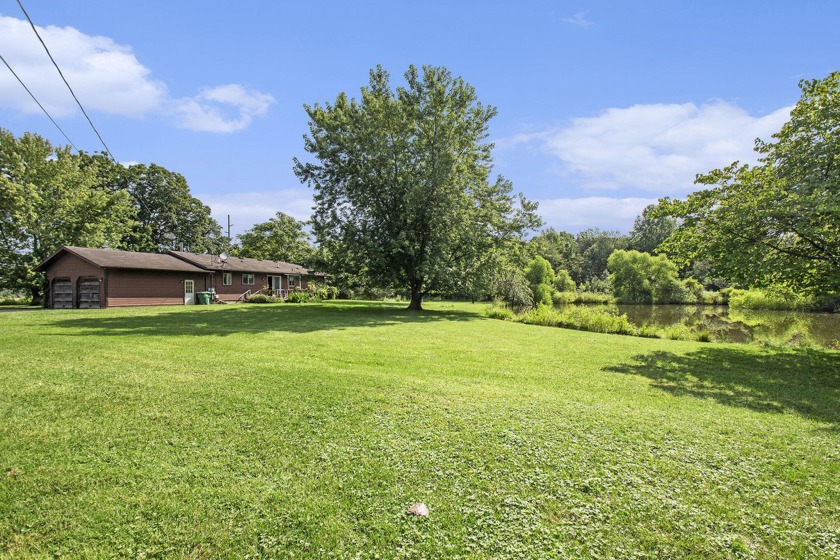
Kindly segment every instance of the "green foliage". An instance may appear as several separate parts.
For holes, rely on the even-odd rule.
[[[790,292],[770,292],[756,289],[750,290],[732,289],[728,291],[728,305],[733,308],[755,309],[778,310],[801,310],[811,308],[811,299],[794,294]]]
[[[338,298],[339,290],[336,286],[319,285],[314,288],[315,299],[326,301],[327,300],[334,300]]]
[[[554,286],[555,274],[549,262],[545,259],[541,257],[537,257],[529,262],[525,270],[525,277],[531,290],[533,300],[536,305],[543,304],[548,305],[552,305],[552,295],[555,290]]]
[[[678,229],[678,220],[672,216],[657,213],[657,204],[646,206],[641,215],[637,217],[629,237],[627,249],[652,254],[659,252],[660,245]]]
[[[303,228],[305,224],[282,212],[277,212],[275,216],[267,221],[255,225],[245,233],[238,236],[239,242],[239,248],[234,251],[238,256],[266,260],[273,260],[301,264],[305,266],[309,265],[312,258],[313,249],[309,241],[309,237]]]
[[[614,294],[619,301],[630,303],[676,303],[685,301],[685,290],[678,277],[676,266],[663,255],[654,257],[646,253],[618,250],[610,256],[608,265],[611,272],[610,279]]]
[[[311,298],[308,292],[300,291],[294,291],[289,293],[286,299],[286,303],[308,303]]]
[[[67,147],[54,148],[47,140],[37,135],[28,133],[17,139],[10,131],[0,129],[0,264],[0,288],[29,293],[36,304],[42,302],[43,278],[34,268],[63,245],[120,248],[133,225],[133,212],[129,195],[112,189],[99,177],[99,162],[90,162],[82,156],[72,154]]]
[[[490,183],[492,144],[486,142],[489,121],[497,111],[480,103],[473,88],[444,68],[411,66],[405,74],[406,86],[392,89],[389,74],[379,66],[370,72],[370,84],[362,90],[360,100],[350,99],[342,92],[332,104],[305,106],[310,120],[304,148],[316,161],[305,163],[295,159],[295,174],[316,191],[312,231],[330,259],[330,272],[364,275],[372,287],[409,289],[411,296],[410,309],[420,309],[423,297],[432,292],[453,292],[469,284],[469,277],[480,273],[484,256],[541,224],[535,213],[536,205],[520,196],[517,204],[510,182],[500,177]]]
[[[555,288],[560,292],[574,292],[576,289],[576,284],[572,279],[568,271],[564,269],[556,270],[554,284]]]
[[[552,269],[581,270],[581,259],[578,253],[577,242],[574,235],[565,231],[558,232],[551,228],[547,228],[531,238],[528,242],[528,251],[532,257],[538,256],[550,261]]]
[[[656,215],[677,217],[683,224],[664,244],[664,248],[675,255],[682,266],[701,259],[709,261],[715,274],[736,283],[759,288],[785,287],[800,293],[821,294],[840,294],[840,193],[840,134],[840,72],[834,72],[822,80],[804,80],[800,82],[802,96],[791,113],[791,118],[770,142],[756,141],[756,150],[761,156],[759,166],[751,167],[736,162],[698,177],[696,182],[709,188],[696,192],[683,201],[663,200]]]
[[[569,306],[561,308],[557,308],[546,306],[538,306],[522,314],[517,320],[527,324],[567,328],[603,333],[622,334],[636,334],[636,329],[629,321],[626,316],[615,313],[608,309],[579,306]]]
[[[245,303],[261,304],[274,303],[282,303],[282,298],[273,297],[265,294],[257,293],[245,299]]]
[[[596,284],[608,275],[608,260],[611,254],[618,250],[626,249],[628,238],[616,231],[606,231],[595,228],[581,231],[577,236],[578,252],[581,257],[581,266],[577,276],[570,270],[572,276],[576,281]],[[597,288],[591,291],[602,291]]]
[[[702,284],[697,280],[693,278],[688,278],[682,281],[683,303],[703,303],[705,291]]]
[[[154,252],[164,252],[170,250],[184,250],[193,252],[218,254],[229,247],[229,241],[222,236],[221,227],[211,215],[211,209],[191,194],[185,177],[156,164],[135,164],[126,168],[101,155],[83,156],[98,167],[100,176],[109,189],[126,192],[130,198],[135,211],[132,232],[123,239],[124,248],[135,251]]]

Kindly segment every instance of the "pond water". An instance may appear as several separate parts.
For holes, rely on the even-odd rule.
[[[808,344],[829,348],[840,349],[840,314],[736,309],[724,306],[648,305],[605,305],[589,307],[603,307],[627,316],[630,322],[638,327],[647,326],[662,328],[683,325],[695,332],[707,332],[713,340],[729,342],[765,342],[779,344]]]

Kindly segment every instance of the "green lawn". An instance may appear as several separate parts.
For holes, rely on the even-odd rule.
[[[667,341],[545,328],[482,318],[483,305],[432,303],[422,315],[402,311],[403,304],[340,302],[327,304],[11,312],[0,315],[0,557],[365,558],[840,558],[840,352]],[[429,505],[429,518],[407,517],[405,509],[418,500]]]

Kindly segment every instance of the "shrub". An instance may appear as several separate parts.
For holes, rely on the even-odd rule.
[[[525,270],[525,277],[532,292],[534,304],[538,305],[542,304],[551,305],[554,286],[555,275],[550,263],[545,259],[541,257],[537,257],[529,262]]]
[[[516,316],[514,312],[505,305],[501,304],[494,303],[494,305],[486,310],[486,316],[490,318],[496,319],[507,320],[515,320]]]
[[[555,305],[564,304],[570,304],[575,302],[578,296],[578,294],[574,292],[564,291],[555,291],[552,295],[552,300]]]
[[[560,269],[555,274],[554,287],[560,292],[576,292],[576,286],[568,271],[564,269]]]
[[[702,284],[697,280],[693,278],[688,278],[682,281],[683,301],[685,303],[703,303],[704,289]]]
[[[536,305],[552,305],[553,301],[552,296],[554,292],[553,286],[546,284],[539,284],[532,287],[534,301]]]
[[[608,266],[611,273],[609,278],[616,296],[622,302],[647,304],[654,303],[682,303],[686,297],[686,290],[678,278],[676,266],[663,255],[652,256],[644,252],[617,250],[610,255],[608,262]]]
[[[769,292],[761,290],[742,290],[732,289],[729,294],[729,306],[735,308],[756,309],[779,310],[797,310],[809,307],[809,300],[803,297],[791,293],[777,292]]]
[[[266,304],[267,303],[277,303],[283,300],[280,300],[277,298],[269,296],[265,294],[259,294],[259,293],[251,296],[246,299],[244,303]]]
[[[310,301],[310,296],[307,292],[299,291],[294,291],[287,296],[286,303],[306,303]]]

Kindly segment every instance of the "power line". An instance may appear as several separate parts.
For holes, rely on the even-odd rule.
[[[38,100],[8,63],[2,55],[0,55],[0,59],[19,82],[36,103],[61,133],[72,147],[78,152],[79,150],[53,118]]]
[[[17,0],[17,2],[37,37],[41,43],[65,84],[93,130],[96,134],[102,144],[105,148],[106,152],[116,164],[117,162],[104,140],[90,118],[66,79],[63,74],[60,68],[54,59],[50,51],[41,37],[30,17],[23,6],[21,0]]]

